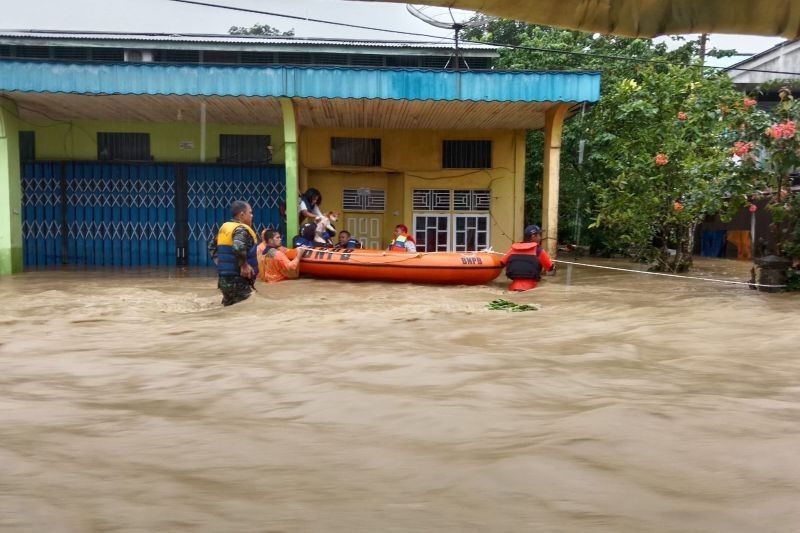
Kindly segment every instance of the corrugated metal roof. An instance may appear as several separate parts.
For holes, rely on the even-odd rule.
[[[412,101],[402,100],[293,98],[298,126],[317,128],[401,129],[539,129],[545,126],[545,112],[559,103],[521,102]],[[200,122],[200,100],[207,104],[207,122],[212,123],[238,125],[280,125],[283,119],[279,98],[246,97],[153,95],[88,95],[57,93],[6,93],[17,104],[20,117],[35,122],[46,116],[52,120],[100,120],[173,124],[179,121],[184,124]],[[181,114],[178,120],[177,109]]]
[[[0,30],[0,39],[28,39],[36,41],[47,40],[82,41],[104,41],[109,42],[132,41],[155,43],[205,43],[239,45],[249,45],[260,44],[264,45],[303,46],[311,47],[330,46],[350,48],[357,47],[380,48],[445,49],[453,49],[453,43],[449,40],[444,39],[440,42],[428,41],[328,39],[320,38],[276,37],[243,36],[207,34],[126,33],[104,32],[76,32],[53,30]],[[459,48],[471,50],[480,50],[497,52],[497,47],[480,44],[459,42]]]
[[[333,67],[298,67],[278,66],[262,67],[138,64],[86,64],[7,60],[0,60],[0,91],[9,91],[93,94],[123,94],[286,97],[311,98],[352,98],[404,100],[525,102],[595,102],[599,99],[600,74],[593,72],[458,71],[411,69],[381,69]]]

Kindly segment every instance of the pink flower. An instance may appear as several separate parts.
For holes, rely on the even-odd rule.
[[[748,209],[750,213],[755,213],[757,210],[758,209],[756,205],[751,203]]]
[[[751,142],[738,141],[734,143],[733,150],[734,154],[741,157],[748,153],[755,145]]]
[[[783,124],[776,124],[766,129],[765,133],[774,139],[780,139],[783,134]]]
[[[796,132],[796,125],[795,121],[786,121],[788,122],[775,124],[765,130],[765,134],[770,136],[775,140],[783,138],[788,139],[794,137]]]
[[[662,166],[666,165],[669,161],[669,159],[667,155],[662,153],[658,153],[655,157],[655,165],[658,166]]]
[[[745,109],[747,109],[757,104],[757,102],[755,99],[745,98],[743,102]]]
[[[687,114],[685,113],[686,112],[680,111],[677,116],[678,120],[683,121],[685,121],[687,118]]]

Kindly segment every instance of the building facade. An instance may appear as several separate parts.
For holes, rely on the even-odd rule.
[[[396,223],[410,226],[423,251],[467,251],[489,247],[502,251],[521,235],[523,223],[526,130],[546,129],[544,226],[547,235],[556,235],[560,141],[562,122],[579,104],[598,100],[599,74],[591,72],[503,72],[490,69],[496,50],[482,45],[463,48],[457,71],[448,44],[317,40],[223,36],[189,36],[0,32],[0,273],[51,265],[76,264],[117,266],[208,265],[205,244],[225,219],[230,201],[243,198],[254,206],[256,226],[279,228],[290,238],[298,230],[297,198],[308,186],[321,190],[323,211],[339,211],[339,229],[348,229],[368,247],[385,247]]]

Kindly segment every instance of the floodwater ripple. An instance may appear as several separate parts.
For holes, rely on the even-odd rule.
[[[800,523],[800,463],[794,458],[800,443],[800,334],[797,327],[797,294],[764,295],[740,287],[573,267],[526,294],[507,294],[503,281],[480,287],[435,287],[305,280],[260,287],[254,298],[230,308],[220,307],[214,279],[204,272],[33,272],[0,279],[0,391],[0,530],[5,531],[721,531],[796,531]],[[705,276],[747,278],[746,264],[727,261],[699,261]],[[520,313],[487,310],[486,303],[497,298],[541,305],[540,311]]]

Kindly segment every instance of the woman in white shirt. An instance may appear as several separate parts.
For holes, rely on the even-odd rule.
[[[318,217],[322,217],[323,215],[319,207],[322,201],[322,197],[319,191],[314,188],[309,188],[301,195],[299,200],[298,211],[300,218],[299,222],[302,224],[306,218],[311,219],[311,221],[315,221]]]

